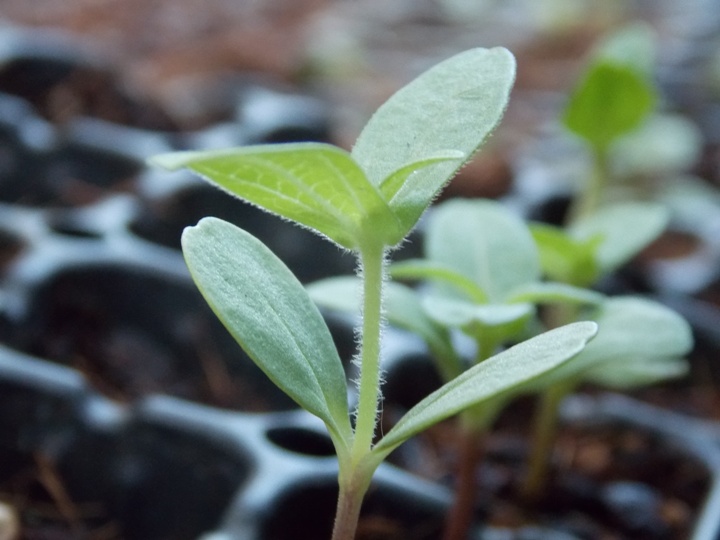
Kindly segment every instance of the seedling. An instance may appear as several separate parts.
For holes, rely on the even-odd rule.
[[[650,79],[653,61],[653,39],[649,29],[644,26],[631,26],[612,36],[599,46],[586,72],[571,95],[562,119],[566,127],[585,143],[590,152],[592,164],[591,172],[585,186],[577,195],[568,215],[568,223],[593,214],[603,204],[610,179],[610,154],[613,146],[624,136],[639,128],[652,112],[657,100],[656,91]]]
[[[390,323],[411,330],[424,338],[437,361],[439,373],[449,381],[465,368],[450,339],[450,331],[458,328],[476,340],[475,365],[494,353],[499,346],[521,339],[539,325],[535,317],[539,303],[547,305],[545,324],[552,326],[574,320],[583,308],[583,315],[599,323],[599,335],[584,351],[561,368],[520,390],[542,394],[535,427],[535,441],[524,491],[531,498],[542,492],[560,401],[583,382],[614,388],[632,388],[685,374],[687,367],[681,357],[691,348],[691,335],[686,321],[670,310],[652,301],[627,297],[609,298],[583,287],[591,286],[598,278],[621,267],[663,231],[668,215],[659,205],[628,203],[608,207],[564,229],[543,225],[528,226],[498,202],[484,200],[451,200],[435,207],[427,225],[424,259],[399,262],[391,266],[392,277],[425,280],[421,293],[392,282],[386,309]],[[460,440],[462,445],[455,504],[448,525],[446,539],[464,538],[467,534],[474,495],[479,441],[513,393],[508,393],[478,408],[471,407],[461,413]],[[353,311],[356,285],[352,277],[326,279],[308,286],[312,298],[325,307]],[[542,281],[543,274],[558,281]]]
[[[468,407],[488,403],[570,360],[596,334],[595,322],[576,323],[526,341],[466,371],[413,407],[390,431],[376,441],[380,395],[380,350],[386,259],[387,252],[402,242],[435,196],[468,158],[476,151],[502,117],[514,77],[514,59],[506,49],[471,49],[439,64],[396,93],[373,116],[360,135],[351,153],[329,145],[315,143],[259,146],[212,152],[174,153],[153,158],[155,164],[170,169],[186,167],[234,195],[310,229],[357,255],[362,286],[358,397],[354,427],[351,423],[344,370],[326,325],[301,283],[267,248],[251,235],[217,218],[205,218],[182,234],[183,252],[194,281],[214,311],[250,357],[290,397],[325,423],[338,457],[339,496],[332,539],[348,540],[354,537],[362,500],[376,468],[398,445],[433,424]]]
[[[591,153],[593,165],[589,181],[575,197],[564,228],[538,224],[532,225],[532,234],[539,246],[544,274],[552,279],[578,286],[588,287],[625,264],[662,233],[668,221],[668,213],[661,205],[639,202],[608,204],[607,190],[611,179],[611,158],[648,120],[658,98],[650,79],[653,62],[653,38],[646,26],[632,26],[612,36],[600,46],[594,60],[570,99],[563,116],[566,127],[586,143]],[[633,388],[684,374],[688,367],[682,358],[692,347],[691,332],[686,322],[678,315],[658,303],[635,298],[621,297],[609,300],[589,316],[603,328],[588,356],[578,355],[569,369],[535,384],[542,397],[535,422],[535,441],[524,491],[528,498],[536,498],[542,491],[560,403],[565,396],[586,381],[603,386]],[[575,309],[553,308],[546,319],[550,327],[566,324],[579,316]],[[662,340],[663,348],[654,348]]]
[[[393,282],[386,309],[390,323],[418,333],[425,339],[437,360],[438,370],[445,380],[451,380],[467,367],[453,348],[449,332],[459,329],[474,340],[476,353],[472,365],[481,365],[502,346],[520,341],[532,332],[531,328],[539,304],[595,305],[603,301],[603,296],[596,292],[566,284],[541,281],[541,267],[537,247],[526,224],[500,203],[488,200],[457,199],[444,202],[434,208],[427,225],[424,248],[426,258],[393,263],[390,268],[392,278],[423,280],[426,284],[420,293]],[[454,506],[448,520],[445,539],[465,538],[471,522],[476,490],[475,478],[480,455],[479,447],[483,436],[512,395],[508,392],[490,402],[468,408],[460,414],[458,455],[459,459]],[[323,306],[352,312],[356,285],[351,278],[330,278],[308,286],[312,298]]]

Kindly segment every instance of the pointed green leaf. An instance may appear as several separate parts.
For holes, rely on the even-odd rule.
[[[525,223],[504,206],[496,201],[477,199],[456,199],[447,201],[434,208],[429,220],[425,246],[428,259],[451,268],[472,281],[486,294],[491,303],[503,303],[507,295],[518,286],[539,280],[540,266],[536,245]],[[441,289],[448,294],[458,294],[446,286]]]
[[[509,326],[515,327],[519,324],[523,326],[528,317],[534,313],[534,307],[530,304],[525,303],[507,304],[474,304],[466,301],[441,296],[436,293],[423,298],[422,303],[423,308],[430,318],[445,326],[460,328],[471,334],[480,334],[484,331],[489,331],[493,329],[499,329]],[[516,332],[512,330],[511,335]]]
[[[281,261],[257,239],[233,225],[215,218],[204,218],[194,227],[187,228],[182,237],[183,252],[194,281],[210,306],[228,330],[254,362],[262,369],[273,382],[301,406],[322,419],[326,423],[336,445],[351,439],[345,374],[329,331],[322,317],[300,283]]]
[[[459,412],[468,407],[491,401],[560,366],[580,352],[597,331],[597,324],[590,322],[579,322],[550,331],[523,342],[471,368],[427,397],[410,410],[376,445],[372,452],[380,456],[385,456],[403,442],[432,425]]]
[[[596,338],[572,361],[550,375],[550,379],[539,381],[543,387],[554,381],[571,379],[583,380],[587,373],[595,373],[591,376],[597,378],[599,370],[613,370],[617,366],[625,366],[635,362],[638,369],[644,362],[656,360],[663,362],[670,358],[682,357],[692,349],[692,332],[687,322],[674,311],[654,301],[633,297],[614,297],[606,300],[602,305],[595,319],[600,329]],[[639,374],[638,385],[643,384],[644,376]],[[627,379],[627,386],[632,386],[634,381]],[[624,372],[630,375],[630,367]]]
[[[533,223],[530,227],[531,233],[538,247],[541,265],[544,274],[551,279],[577,286],[586,286],[595,282],[601,273],[596,260],[596,252],[602,240],[601,235],[584,239],[575,238],[561,228],[545,224]]]
[[[390,275],[396,279],[403,279],[437,281],[451,285],[459,292],[463,292],[470,299],[477,303],[488,303],[488,298],[484,291],[480,288],[470,279],[441,263],[422,259],[410,259],[396,263],[393,263],[390,267]]]
[[[625,178],[642,175],[649,178],[663,175],[676,174],[689,170],[700,160],[703,146],[703,138],[700,129],[688,118],[679,114],[657,114],[653,115],[636,130],[622,137],[618,144],[613,146],[610,153],[613,174],[621,178]],[[636,186],[641,189],[645,186]]]
[[[253,204],[314,230],[348,249],[356,249],[363,230],[370,224],[374,230],[394,240],[399,234],[398,223],[376,187],[369,182],[360,168],[347,152],[334,146],[316,143],[294,143],[243,147],[219,151],[171,153],[154,157],[150,163],[170,169],[186,167],[227,191]]]
[[[566,107],[563,119],[569,130],[588,141],[599,152],[605,152],[614,140],[638,127],[655,106],[656,97],[654,88],[644,74],[629,65],[604,59],[599,59],[591,65],[578,87],[574,90]]]
[[[473,49],[459,54],[431,68],[395,94],[375,113],[361,133],[352,151],[353,156],[366,172],[371,182],[377,186],[383,185],[388,177],[409,163],[419,162],[435,156],[438,152],[450,149],[459,151],[468,159],[480,146],[499,122],[507,105],[515,74],[515,62],[511,52],[501,48],[489,49]],[[447,161],[420,170],[409,176],[401,187],[388,190],[395,194],[388,202],[402,224],[403,236],[412,229],[421,215],[439,191],[454,175],[461,165],[461,161]]]
[[[354,317],[359,317],[361,313],[362,299],[362,284],[359,278],[355,276],[338,276],[324,279],[308,284],[305,287],[308,294],[313,301],[320,307],[345,313]]]
[[[411,289],[398,283],[390,282],[385,285],[384,311],[390,324],[410,331],[421,337],[427,344],[437,362],[439,371],[445,380],[453,378],[462,371],[461,363],[453,346],[448,330],[434,321],[424,313],[418,295]],[[361,284],[358,278],[351,276],[327,278],[306,286],[309,295],[319,306],[355,315],[360,314],[361,304]]]
[[[660,235],[666,227],[669,218],[667,210],[658,204],[639,202],[628,202],[615,204],[601,209],[592,215],[582,219],[572,225],[569,231],[572,236],[581,241],[601,237],[602,241],[597,248],[596,257],[597,262],[603,273],[607,273],[616,269],[625,264]]]
[[[386,201],[390,201],[397,193],[407,180],[410,175],[423,168],[433,164],[451,161],[462,163],[466,157],[462,152],[454,150],[440,151],[435,155],[426,157],[427,158],[404,165],[384,179],[380,185],[380,190]]]
[[[684,358],[670,357],[634,357],[620,359],[612,362],[612,366],[599,366],[595,369],[590,369],[583,379],[599,386],[620,390],[630,390],[641,386],[652,385],[670,379],[678,378],[686,375],[690,369],[688,363]]]
[[[592,290],[573,286],[562,283],[550,282],[535,282],[518,287],[508,298],[507,302],[529,302],[535,304],[545,304],[556,303],[593,305],[601,303],[605,298],[602,294]]]

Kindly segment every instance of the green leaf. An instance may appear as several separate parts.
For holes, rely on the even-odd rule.
[[[330,333],[322,317],[300,283],[281,261],[257,239],[231,224],[215,218],[204,218],[194,227],[187,228],[182,237],[183,252],[194,281],[210,306],[228,330],[250,357],[271,380],[301,406],[325,422],[339,451],[352,437],[348,410],[345,374]]]
[[[572,236],[580,241],[587,241],[600,236],[602,240],[597,249],[596,256],[597,263],[603,273],[607,273],[616,269],[625,264],[660,235],[666,227],[669,218],[667,210],[658,204],[639,202],[627,202],[602,208],[592,215],[579,220],[570,227],[569,231]]]
[[[386,201],[390,201],[405,183],[410,175],[418,171],[422,168],[439,163],[454,161],[460,163],[464,161],[465,156],[462,152],[453,150],[439,151],[436,155],[430,156],[422,160],[412,162],[402,166],[384,179],[380,185],[380,190]]]
[[[702,132],[690,119],[681,115],[661,114],[655,113],[638,129],[622,137],[618,143],[611,148],[610,157],[614,174],[622,178],[641,175],[651,177],[671,174],[689,170],[700,160],[703,146]]]
[[[641,386],[652,385],[668,380],[685,376],[689,370],[688,362],[684,358],[670,357],[634,357],[614,360],[611,366],[602,365],[595,369],[590,369],[583,379],[589,382],[604,387],[619,390],[630,390]]]
[[[569,130],[588,141],[597,152],[604,153],[612,142],[621,136],[639,127],[654,107],[656,100],[654,87],[641,72],[628,65],[601,59],[593,64],[571,96],[564,113],[563,121]]]
[[[454,298],[444,297],[437,294],[432,294],[422,299],[422,307],[429,317],[443,326],[459,328],[472,335],[482,336],[494,331],[502,333],[504,338],[513,336],[524,327],[526,321],[534,312],[534,307],[530,304],[476,304]]]
[[[535,304],[555,304],[559,303],[570,304],[579,304],[594,305],[602,303],[605,298],[602,294],[592,290],[573,286],[562,283],[550,282],[535,282],[518,287],[508,298],[507,302],[529,302]]]
[[[399,234],[399,225],[376,186],[372,185],[349,153],[334,146],[316,143],[292,143],[242,147],[228,150],[201,152],[185,152],[166,154],[152,158],[151,163],[171,170],[186,167],[227,191],[266,210],[301,224],[325,236],[348,249],[356,249],[367,226],[395,242]]]
[[[540,264],[536,245],[525,223],[499,202],[488,200],[455,199],[447,201],[434,208],[430,216],[425,243],[425,249],[429,260],[453,269],[475,283],[487,296],[491,303],[503,303],[509,293],[518,286],[539,280],[540,274]],[[447,287],[441,287],[444,293],[458,296],[457,292]]]
[[[596,253],[598,246],[602,241],[602,237],[598,236],[582,239],[575,238],[561,228],[545,224],[535,223],[530,225],[530,229],[539,251],[541,266],[544,274],[551,279],[561,282],[579,286],[586,286],[595,282],[601,273],[596,261]]]
[[[592,322],[579,322],[550,331],[523,342],[471,368],[424,399],[404,415],[400,420],[374,447],[373,453],[383,458],[404,441],[436,423],[460,412],[468,407],[490,402],[563,364],[580,352],[597,331],[597,325]]]
[[[409,259],[404,261],[390,264],[390,275],[396,279],[417,279],[442,282],[451,285],[459,292],[463,292],[468,298],[478,303],[488,303],[488,298],[484,291],[480,288],[470,279],[443,264],[436,262],[423,259]]]
[[[426,343],[437,363],[438,369],[445,380],[452,379],[462,371],[462,365],[452,344],[448,330],[434,321],[424,313],[418,295],[410,288],[394,282],[390,282],[385,285],[384,312],[390,324],[410,331],[421,337]],[[343,276],[324,279],[307,285],[306,288],[312,300],[322,307],[336,310],[358,316],[361,308],[361,281],[355,276]]]
[[[693,341],[691,329],[686,321],[674,311],[656,302],[642,298],[630,297],[615,297],[605,300],[595,319],[600,329],[596,338],[573,360],[551,375],[553,380],[565,380],[572,378],[583,381],[586,375],[593,379],[599,379],[599,370],[624,370],[627,377],[625,386],[642,385],[647,377],[640,369],[643,363],[652,361],[665,362],[672,358],[682,357],[691,350]],[[633,369],[628,366],[634,362],[638,380],[629,379]]]
[[[640,23],[632,23],[612,33],[597,47],[594,56],[618,64],[625,65],[634,69],[648,78],[652,76],[654,70],[656,53],[656,37],[655,32],[649,24],[642,22]]]
[[[499,122],[507,105],[515,74],[515,61],[511,53],[503,48],[473,49],[459,54],[431,68],[392,96],[372,117],[361,133],[352,151],[353,156],[375,186],[383,186],[394,173],[409,163],[420,162],[449,149],[459,151],[468,159],[480,146]],[[457,160],[440,163],[420,170],[409,176],[399,190],[391,180],[392,189],[386,191],[395,194],[388,202],[400,222],[403,237],[413,228],[420,216],[443,186],[452,178],[463,162]]]

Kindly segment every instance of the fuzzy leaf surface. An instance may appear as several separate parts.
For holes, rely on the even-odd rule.
[[[444,326],[460,328],[469,333],[488,331],[501,328],[522,326],[529,316],[534,313],[534,307],[527,303],[501,304],[477,304],[466,301],[434,294],[431,294],[422,299],[422,307],[429,317]],[[514,331],[507,336],[513,335]]]
[[[467,159],[479,148],[499,122],[506,108],[515,75],[515,60],[511,53],[504,48],[484,49],[479,48],[463,52],[436,65],[398,91],[376,111],[362,131],[352,151],[353,156],[375,186],[382,186],[390,176],[409,163],[419,162],[449,149],[458,151]],[[393,189],[386,191],[393,194],[388,203],[400,222],[403,237],[413,228],[420,216],[443,186],[451,179],[462,164],[462,159],[435,164],[409,175],[398,189],[392,181]]]
[[[439,204],[430,216],[425,244],[427,258],[436,263],[449,267],[470,280],[485,293],[490,303],[502,303],[515,287],[540,280],[540,263],[536,245],[525,223],[498,202],[489,200],[470,200],[456,199]],[[446,286],[441,289],[446,294],[458,296],[457,291]]]
[[[579,381],[587,376],[591,379],[618,379],[613,375],[602,376],[600,372],[618,370],[626,375],[625,387],[639,386],[657,377],[658,373],[667,369],[671,364],[654,366],[652,361],[681,363],[680,358],[690,351],[693,341],[691,329],[686,321],[674,311],[654,301],[636,297],[611,297],[604,302],[595,318],[600,328],[597,337],[575,359],[551,374],[550,378],[555,381],[573,378]],[[629,378],[634,373],[636,378]]]
[[[236,226],[216,218],[204,218],[196,226],[187,228],[182,237],[183,252],[194,281],[210,306],[231,334],[250,357],[271,380],[301,406],[325,422],[335,442],[348,441],[351,436],[347,399],[347,389],[344,371],[330,333],[320,313],[292,272],[261,242]]]
[[[684,358],[672,357],[637,357],[627,359],[627,361],[613,362],[611,370],[606,366],[601,366],[588,372],[584,378],[589,382],[604,387],[619,390],[631,390],[643,386],[656,384],[671,379],[683,377],[689,372],[689,364]]]
[[[508,298],[508,302],[512,303],[519,302],[527,302],[535,304],[554,304],[561,303],[565,304],[594,305],[601,303],[606,298],[602,294],[592,290],[555,282],[535,282],[518,287]]]
[[[219,151],[170,153],[154,157],[151,162],[171,170],[186,167],[228,192],[268,211],[294,221],[319,233],[348,249],[355,249],[368,224],[395,242],[399,234],[399,225],[376,186],[370,183],[361,169],[348,152],[330,145],[317,143],[292,143],[252,146]]]
[[[390,266],[390,274],[393,278],[400,279],[423,280],[441,282],[453,286],[459,292],[463,292],[468,298],[480,303],[487,303],[489,299],[483,290],[472,280],[448,266],[439,262],[422,259],[411,259],[395,263]]]
[[[424,399],[404,415],[400,420],[376,445],[373,452],[384,457],[401,443],[432,425],[461,411],[465,408],[494,400],[541,375],[562,365],[581,351],[598,330],[594,322],[579,322],[552,330],[517,345],[474,366]]]
[[[603,273],[607,273],[616,269],[625,264],[660,235],[666,227],[669,217],[667,211],[662,205],[642,202],[629,202],[616,204],[602,208],[594,214],[575,223],[570,229],[570,234],[580,241],[587,241],[594,238],[602,238],[595,253],[597,264]]]

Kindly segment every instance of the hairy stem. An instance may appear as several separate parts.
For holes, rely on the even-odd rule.
[[[384,246],[371,244],[361,247],[361,269],[363,281],[363,302],[359,392],[354,442],[352,451],[353,461],[357,463],[368,454],[371,449],[376,428],[380,393],[380,346],[382,322],[382,295],[384,276]]]
[[[354,477],[348,482],[340,481],[340,487],[332,536],[330,540],[351,540],[355,538],[361,508],[364,496],[369,484],[369,478],[359,478]]]
[[[339,494],[332,540],[352,540],[355,536],[364,495],[368,488],[376,465],[367,460],[371,451],[377,422],[380,394],[380,346],[382,323],[382,296],[385,273],[385,254],[383,244],[369,243],[362,246],[360,250],[360,270],[363,283],[363,304],[361,338],[359,395],[356,413],[355,429],[351,453],[348,460],[340,462]]]

